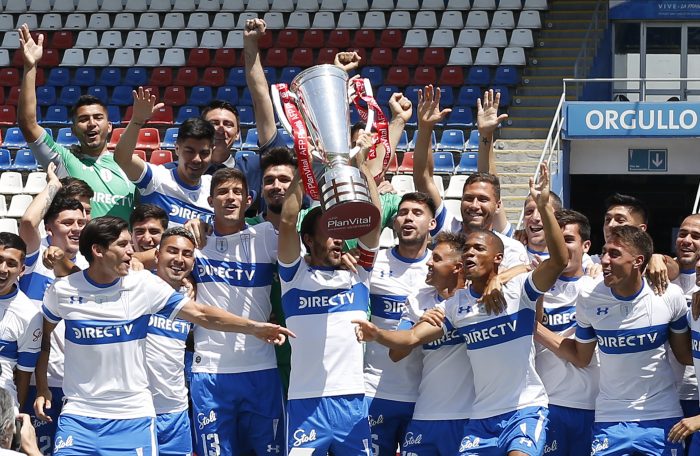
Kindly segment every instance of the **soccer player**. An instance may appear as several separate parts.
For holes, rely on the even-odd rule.
[[[626,454],[638,451],[646,455],[660,455],[683,451],[683,444],[666,442],[669,431],[682,415],[674,376],[668,360],[668,346],[683,365],[692,363],[686,315],[687,306],[681,290],[671,283],[663,295],[655,295],[643,278],[643,271],[653,251],[653,242],[646,232],[637,227],[623,225],[609,228],[601,260],[603,279],[580,291],[576,313],[576,339],[566,339],[538,325],[537,332],[538,340],[555,353],[578,367],[589,365],[597,345],[600,353],[600,390],[596,402],[592,447],[592,455]]]
[[[517,275],[502,287],[507,307],[500,314],[489,314],[479,301],[489,281],[497,275],[504,250],[500,236],[490,230],[476,229],[467,234],[463,264],[465,277],[470,283],[468,288],[459,290],[444,303],[447,322],[466,340],[467,354],[473,372],[474,398],[470,411],[470,419],[464,427],[457,451],[463,455],[485,454],[538,455],[543,454],[547,419],[547,396],[543,385],[535,370],[533,338],[537,299],[553,285],[567,264],[568,254],[562,233],[557,224],[549,198],[549,178],[545,163],[541,169],[541,181],[536,185],[531,183],[531,193],[542,215],[551,256],[530,273]],[[432,326],[428,323],[418,324],[409,331],[379,332],[365,322],[358,321],[358,335],[360,339],[372,338],[395,349],[417,346],[437,339],[448,333],[448,329]]]
[[[215,132],[211,124],[199,118],[188,119],[180,126],[176,143],[176,153],[179,157],[177,168],[170,170],[162,166],[150,165],[133,153],[139,130],[157,109],[162,108],[162,103],[156,104],[156,97],[140,86],[134,93],[133,115],[114,152],[114,159],[130,180],[135,183],[141,195],[141,202],[155,204],[167,210],[171,226],[184,225],[188,220],[199,218],[210,220],[212,213],[208,200],[211,176],[204,174],[210,165]]]
[[[235,454],[246,451],[253,451],[257,454],[280,453],[284,450],[284,424],[282,391],[273,348],[248,335],[226,333],[197,326],[194,330],[195,351],[192,369],[191,390],[198,454]],[[213,174],[209,202],[214,209],[213,232],[196,255],[193,275],[199,298],[237,315],[244,315],[254,321],[266,322],[270,319],[271,309],[270,295],[277,254],[277,235],[273,226],[267,222],[246,228],[244,214],[251,201],[244,175],[239,169],[224,168]]]
[[[545,454],[566,456],[590,455],[591,433],[594,419],[595,399],[598,393],[599,368],[596,355],[589,366],[580,368],[567,361],[563,360],[537,343],[537,350],[535,359],[537,372],[542,380],[549,398],[549,425],[546,436]],[[550,330],[564,337],[573,338],[576,325],[576,305],[581,289],[595,280],[583,273],[582,258],[590,246],[590,225],[588,219],[582,214],[575,211],[564,209],[555,213],[557,221],[562,230],[569,254],[569,262],[554,286],[544,294],[542,308],[538,310],[538,320]]]
[[[452,231],[462,231],[467,234],[473,229],[493,229],[495,215],[501,211],[500,184],[497,176],[484,172],[471,174],[464,184],[461,207],[462,222],[459,222],[455,215],[448,212],[433,180],[431,135],[436,123],[444,119],[450,111],[449,109],[440,110],[440,89],[434,90],[432,86],[427,86],[419,93],[418,116],[418,135],[415,148],[413,177],[416,189],[428,193],[438,207],[436,215],[437,226],[431,235],[443,230]],[[528,262],[524,246],[519,242],[495,231],[505,245],[505,252],[501,267],[505,269]],[[491,121],[497,125],[498,114],[491,101],[486,99],[483,106],[483,122]]]
[[[12,397],[16,407],[24,406],[32,373],[36,365],[41,342],[42,321],[40,311],[18,287],[17,282],[25,268],[26,244],[20,237],[12,233],[2,232],[0,236],[0,307],[2,314],[0,323],[0,387],[8,391]]]
[[[292,365],[287,412],[288,436],[288,448],[290,456],[331,451],[336,456],[365,454],[371,456],[371,439],[363,375],[363,348],[355,340],[351,320],[366,318],[369,307],[369,278],[381,230],[379,225],[359,239],[360,259],[356,273],[341,268],[342,241],[330,237],[321,230],[321,207],[314,208],[305,216],[299,234],[296,227],[303,195],[300,179],[297,173],[287,192],[283,206],[278,239],[279,272],[282,288],[282,302],[289,328],[298,334],[298,339],[292,340]],[[376,207],[380,205],[375,183],[363,160],[372,143],[367,134],[357,140],[362,149],[355,157],[367,181],[372,201]],[[300,236],[309,255],[302,257]]]
[[[93,212],[91,217],[99,217],[105,215],[113,215],[127,220],[135,202],[135,186],[124,177],[112,154],[107,148],[108,138],[112,130],[106,107],[99,99],[88,95],[81,96],[71,110],[72,131],[80,143],[78,155],[56,144],[48,133],[38,124],[36,116],[37,105],[35,84],[37,64],[43,53],[44,34],[40,34],[38,40],[34,41],[27,25],[23,24],[19,29],[21,50],[24,62],[24,70],[18,106],[18,123],[26,140],[40,164],[45,168],[51,163],[57,164],[59,176],[67,175],[85,180],[94,192],[91,204]]]
[[[382,250],[378,253],[370,279],[370,303],[371,321],[381,329],[392,330],[397,328],[405,307],[407,298],[417,293],[425,279],[428,268],[427,263],[430,258],[428,249],[429,233],[435,225],[435,204],[425,193],[414,192],[403,195],[394,223],[394,231],[398,237],[398,245],[391,249]],[[365,381],[374,456],[395,455],[397,446],[402,443],[406,428],[411,419],[418,392],[421,365],[420,352],[416,350],[398,363],[394,363],[389,357],[388,349],[377,343],[369,342],[365,351]]]
[[[169,221],[168,215],[163,208],[153,204],[140,204],[136,206],[129,219],[132,235],[132,242],[135,252],[144,252],[155,248],[160,244],[163,233],[168,227]]]
[[[161,279],[146,271],[130,271],[130,261],[133,254],[127,222],[113,217],[102,217],[88,222],[80,238],[80,250],[90,264],[87,269],[56,280],[47,293],[42,309],[45,318],[42,351],[50,350],[48,339],[59,320],[66,319],[66,343],[64,392],[68,399],[59,418],[54,450],[62,454],[89,455],[104,451],[117,452],[135,451],[139,454],[155,454],[154,409],[148,385],[144,356],[146,334],[151,313],[165,315],[171,321],[177,316],[207,328],[251,334],[271,343],[281,343],[290,332],[276,325],[258,322],[233,315],[216,308],[200,304],[175,291]],[[39,418],[49,419],[43,412],[51,403],[51,394],[47,387],[45,377],[37,375],[38,392],[35,408]]]

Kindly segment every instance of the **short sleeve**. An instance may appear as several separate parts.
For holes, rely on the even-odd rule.
[[[65,160],[73,155],[68,150],[54,142],[46,131],[44,134],[35,142],[28,144],[39,164],[45,169],[47,168],[49,163],[54,163],[57,167],[56,173],[60,178],[68,175],[65,164]]]
[[[522,286],[523,288],[522,298],[528,306],[533,309],[535,308],[537,301],[545,292],[538,289],[534,283],[532,279],[532,271],[524,277]],[[516,278],[511,280],[517,280],[517,276]]]
[[[146,308],[146,314],[159,314],[169,319],[174,319],[177,314],[180,310],[190,299],[185,296],[181,293],[173,291],[172,287],[159,277],[147,271],[140,271],[137,278],[139,286],[136,288],[137,298],[141,296],[147,297]]]
[[[302,260],[301,255],[297,260],[290,264],[288,264],[278,261],[278,269],[280,280],[283,282],[291,282],[298,271]]]
[[[449,214],[446,206],[443,201],[436,211],[435,217],[436,223],[435,227],[430,232],[431,236],[436,236],[439,232],[443,231],[446,226],[450,227],[447,220]]]
[[[62,317],[58,304],[58,298],[56,290],[56,281],[46,291],[44,295],[42,306],[42,314],[50,323],[57,324],[61,321]]]
[[[675,287],[668,289],[671,314],[670,329],[672,332],[679,333],[685,333],[688,329],[688,307],[684,297],[679,288]]]
[[[582,306],[577,305],[576,314],[576,321],[575,338],[578,342],[585,343],[590,343],[595,342],[596,338],[595,331],[592,327],[589,319],[587,314]]]
[[[27,254],[25,258],[25,270],[23,274],[27,275],[33,272],[36,267],[38,263],[38,259],[41,253],[41,247],[34,252]]]
[[[39,311],[33,314],[26,327],[17,340],[18,348],[17,369],[27,372],[33,372],[37,362],[41,346],[42,334],[42,315]]]
[[[144,194],[148,194],[154,191],[155,187],[157,184],[157,179],[155,167],[149,163],[145,163],[144,169],[140,177],[134,181],[133,181],[140,193]]]

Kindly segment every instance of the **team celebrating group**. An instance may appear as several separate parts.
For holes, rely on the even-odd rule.
[[[654,253],[644,202],[618,193],[605,201],[604,244],[601,255],[589,254],[591,227],[584,214],[565,208],[550,190],[547,164],[543,164],[524,204],[524,229],[516,232],[504,217],[493,155],[493,134],[506,116],[498,114],[499,96],[488,90],[478,102],[479,170],[465,181],[459,215],[448,210],[434,181],[431,136],[450,109],[440,109],[440,90],[426,85],[416,106],[399,93],[390,98],[389,142],[393,149],[415,108],[418,121],[413,180],[417,191],[398,196],[377,168],[374,137],[361,125],[353,126],[352,143],[361,149],[352,161],[366,177],[373,204],[381,211],[381,223],[355,241],[330,238],[321,225],[322,208],[310,204],[299,177],[295,154],[280,137],[257,43],[267,27],[262,19],[250,19],[244,33],[246,80],[252,94],[260,154],[233,156],[230,148],[240,133],[236,108],[218,100],[178,129],[175,163],[155,166],[133,154],[139,131],[161,105],[149,90],[134,90],[133,114],[114,151],[106,149],[112,126],[100,100],[83,95],[72,110],[73,132],[81,144],[73,151],[56,144],[37,122],[35,76],[44,37],[33,38],[25,24],[19,31],[25,66],[17,120],[33,152],[47,172],[48,181],[19,222],[19,236],[0,232],[0,381],[19,409],[33,416],[38,448],[22,448],[28,454],[85,455],[311,455],[421,456],[430,455],[700,455],[700,409],[695,369],[700,368],[700,299],[696,299],[696,264],[700,258],[700,215],[689,215],[682,223],[676,239],[676,258]],[[350,72],[360,64],[357,53],[341,52],[335,64]],[[379,250],[380,232],[390,226],[398,240],[394,247]]]

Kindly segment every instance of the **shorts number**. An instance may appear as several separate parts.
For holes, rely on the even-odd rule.
[[[47,435],[38,437],[38,443],[42,454],[51,454],[52,438],[51,436],[45,436]]]
[[[218,433],[211,433],[209,434],[201,434],[201,437],[205,452],[204,456],[220,456],[221,453],[220,448]]]
[[[378,444],[379,439],[378,434],[371,434],[373,455],[375,456],[379,456],[380,455],[380,451],[379,442]]]

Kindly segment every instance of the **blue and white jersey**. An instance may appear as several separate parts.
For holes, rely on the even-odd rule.
[[[472,368],[462,336],[454,328],[449,321],[445,321],[446,333],[441,339],[422,346],[423,362],[420,377],[419,391],[414,410],[413,419],[430,421],[445,420],[459,420],[469,418],[475,397]],[[408,298],[405,311],[398,329],[408,329],[418,322],[426,310],[438,307],[444,309],[444,301],[432,287],[422,289],[414,296]]]
[[[150,316],[147,329],[146,348],[146,365],[149,383],[149,388],[152,394],[156,415],[180,412],[188,409],[188,391],[185,382],[185,346],[187,337],[192,325],[188,321],[178,318],[171,319],[162,311]],[[184,296],[186,291],[181,289],[180,291]]]
[[[524,245],[520,242],[497,231],[493,231],[502,241],[504,245],[504,253],[501,265],[501,271],[521,264],[529,264],[528,256]],[[436,227],[429,233],[434,237],[441,231],[456,232],[463,232],[463,227],[462,222],[457,219],[455,215],[451,213],[443,203],[437,210],[435,218],[436,220]]]
[[[155,416],[145,364],[145,343],[150,315],[160,313],[172,320],[189,299],[174,290],[163,280],[147,271],[133,271],[109,284],[97,284],[89,278],[86,271],[80,271],[55,281],[46,294],[42,309],[45,319],[55,324],[61,320],[65,320],[65,374],[63,386],[66,401],[62,413],[105,419],[125,419]]]
[[[33,372],[36,364],[41,346],[43,320],[40,310],[15,286],[13,291],[0,297],[0,387],[8,391],[14,399],[16,405],[18,405],[16,388],[14,380],[14,368],[26,372]]]
[[[700,373],[700,319],[697,320],[693,318],[692,313],[688,311],[687,318],[691,333],[691,344],[693,361],[693,365],[694,371],[696,378]]]
[[[277,257],[277,233],[270,223],[266,222],[227,236],[220,236],[215,233],[208,237],[206,245],[202,250],[197,250],[192,276],[197,284],[198,301],[217,307],[236,315],[256,321],[268,322],[271,312],[270,294]],[[194,330],[195,350],[192,371],[203,373],[238,373],[272,369],[277,366],[274,347],[252,335],[211,330],[196,326]]]
[[[202,175],[200,184],[196,186],[189,186],[180,179],[177,173],[177,168],[168,169],[163,166],[158,166],[146,164],[142,175],[134,182],[141,195],[140,203],[149,203],[154,204],[164,209],[168,212],[170,227],[183,225],[189,220],[198,218],[210,223],[213,216],[213,211],[209,203],[211,175]]]
[[[461,289],[445,303],[446,318],[464,339],[474,375],[475,400],[470,418],[483,419],[531,406],[547,406],[548,402],[544,386],[535,369],[535,349],[533,339],[535,320],[536,301],[542,294],[531,281],[531,273],[518,275],[505,284],[502,291],[506,302],[506,310],[498,315],[487,315],[483,304],[476,302],[479,297],[470,289]]]
[[[286,325],[298,337],[290,338],[291,350],[291,368],[288,399],[301,399],[365,393],[363,370],[363,346],[356,340],[355,325],[350,322],[357,319],[366,319],[369,308],[369,279],[371,270],[358,265],[356,274],[346,270],[308,266],[302,256],[291,264],[279,263],[283,310],[286,317]]]
[[[536,369],[545,387],[550,403],[559,406],[580,409],[595,410],[595,401],[598,393],[599,371],[599,363],[597,351],[589,366],[582,369],[576,367],[568,361],[562,359],[540,344],[536,344]],[[552,288],[545,293],[543,300],[543,325],[552,331],[566,338],[573,338],[576,330],[576,304],[580,289],[595,280],[587,276],[581,277],[560,277]]]
[[[698,383],[694,367],[680,364],[671,351],[670,354],[669,359],[676,375],[676,380],[678,384],[678,392],[681,401],[699,401],[698,388]],[[684,294],[687,303],[690,308],[692,301],[692,296],[699,288],[696,284],[696,274],[694,268],[689,270],[681,270],[678,277],[671,282],[680,287]]]
[[[543,261],[549,258],[549,253],[535,250],[529,247],[526,247],[527,257],[528,255],[528,264],[537,264],[538,260]]]
[[[20,290],[26,294],[39,311],[41,308],[46,291],[55,279],[54,270],[46,268],[43,262],[43,255],[48,246],[42,243],[38,250],[27,255],[25,261],[25,273],[20,277],[19,284]],[[47,370],[48,387],[61,387],[63,383],[64,369],[65,325],[61,321],[51,334],[51,350]],[[78,252],[72,261],[81,269],[86,269],[88,264],[84,257]]]
[[[426,251],[422,258],[416,259],[403,258],[396,248],[378,251],[370,281],[370,305],[371,321],[381,329],[396,330],[405,308],[406,299],[417,292],[420,288],[428,287],[425,282],[427,274],[427,262],[430,252]],[[413,350],[410,355],[398,362],[394,362],[388,357],[389,348],[375,342],[367,342],[365,349],[365,378],[366,394],[371,397],[404,402],[416,402],[421,369],[421,350]]]
[[[582,343],[597,343],[600,357],[600,391],[596,401],[596,422],[616,422],[664,419],[683,416],[678,397],[674,375],[668,360],[667,345],[669,331],[680,333],[687,331],[687,306],[681,290],[678,286],[671,284],[662,296],[656,296],[645,281],[639,292],[629,297],[616,296],[601,280],[581,289],[577,306],[576,340]]]

